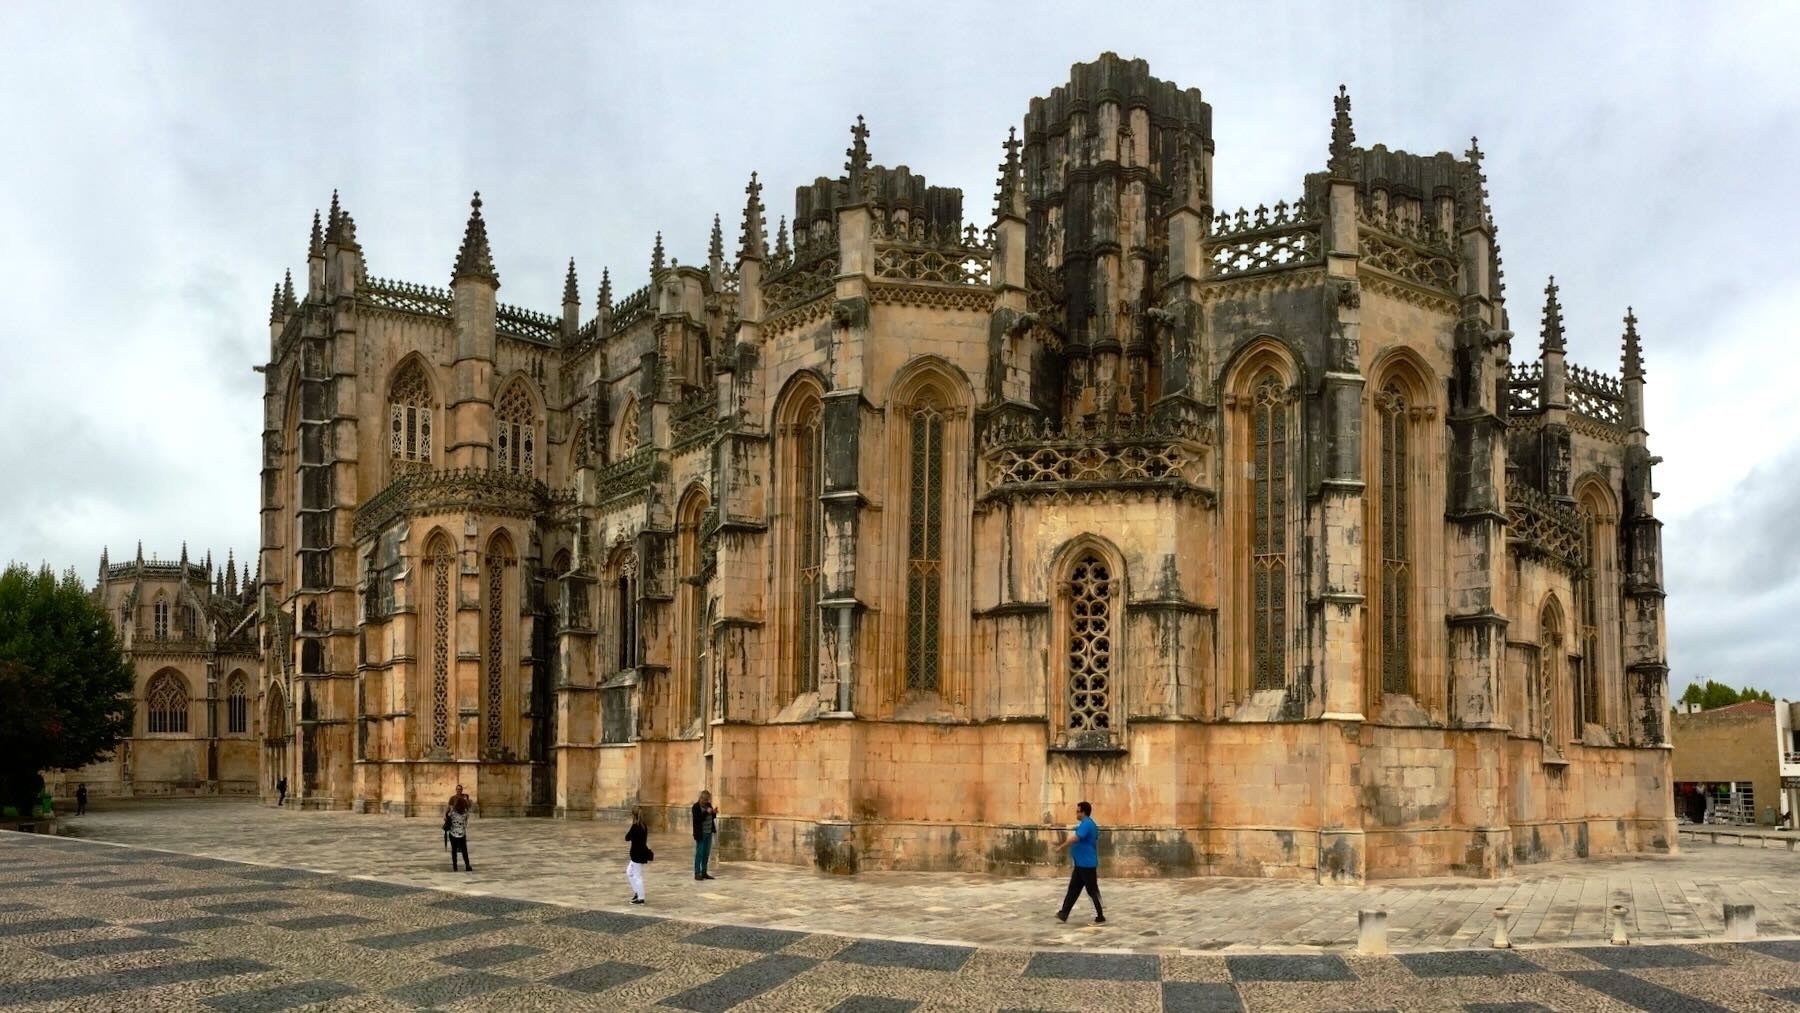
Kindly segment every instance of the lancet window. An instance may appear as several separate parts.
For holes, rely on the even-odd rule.
[[[1599,591],[1600,563],[1599,525],[1591,504],[1584,502],[1579,511],[1583,534],[1581,570],[1578,574],[1575,591],[1578,622],[1578,645],[1580,657],[1571,667],[1575,733],[1579,738],[1585,724],[1600,722],[1599,707]]]
[[[1288,399],[1281,378],[1271,369],[1260,374],[1253,385],[1250,404],[1252,468],[1251,487],[1250,563],[1252,599],[1251,620],[1252,687],[1256,690],[1280,689],[1286,686],[1286,643],[1288,580],[1288,509],[1290,441]]]
[[[1539,670],[1540,688],[1539,697],[1543,705],[1541,732],[1545,746],[1555,748],[1561,739],[1556,711],[1556,702],[1561,694],[1559,688],[1562,682],[1563,667],[1566,662],[1562,614],[1555,601],[1551,599],[1541,611],[1539,625]]]
[[[153,635],[157,640],[167,639],[169,634],[169,607],[167,599],[160,593],[153,603]]]
[[[248,732],[248,684],[246,676],[241,672],[234,672],[227,681],[227,733],[232,734],[243,734]]]
[[[171,671],[164,671],[153,677],[146,688],[145,701],[148,732],[152,734],[184,734],[188,732],[189,698],[187,687],[180,675]]]
[[[533,401],[522,383],[515,382],[506,389],[495,409],[495,459],[497,471],[530,476],[534,474],[536,449],[535,416]]]
[[[704,692],[704,669],[707,646],[708,624],[703,621],[707,594],[701,575],[701,529],[709,502],[705,493],[697,491],[688,496],[681,508],[678,535],[678,552],[681,602],[680,607],[682,657],[676,715],[681,724],[691,724],[701,717]]]
[[[506,660],[507,571],[513,564],[509,543],[503,535],[497,535],[490,543],[485,559],[484,589],[485,605],[485,622],[484,747],[490,754],[499,752],[504,747]]]
[[[909,442],[907,598],[906,635],[906,686],[909,691],[936,691],[940,688],[942,631],[941,617],[944,583],[943,546],[945,451],[945,411],[941,399],[929,392],[913,403],[908,411]]]
[[[397,461],[414,462],[430,461],[432,452],[432,427],[433,411],[429,386],[419,362],[413,361],[406,365],[395,379],[389,397],[390,432],[389,437],[390,458]]]
[[[638,622],[639,576],[638,561],[635,552],[626,551],[617,558],[614,565],[613,594],[614,598],[613,628],[616,638],[616,652],[617,670],[635,669],[640,663]]]
[[[1114,726],[1116,621],[1114,592],[1116,577],[1109,562],[1096,552],[1081,553],[1070,570],[1066,585],[1066,702],[1068,731],[1072,740],[1112,738]]]
[[[817,690],[818,683],[823,546],[823,504],[824,478],[822,404],[815,396],[799,411],[797,423],[790,429],[792,480],[788,515],[793,519],[793,564],[797,579],[793,602],[794,668],[790,678],[795,693]]]
[[[433,749],[442,750],[449,747],[450,706],[449,701],[449,664],[451,609],[451,581],[455,567],[455,559],[448,538],[438,537],[429,551],[432,604],[431,625],[429,632],[431,639],[431,744]]]
[[[1413,580],[1410,542],[1412,453],[1408,397],[1398,383],[1389,383],[1375,395],[1379,465],[1376,499],[1379,564],[1374,609],[1377,618],[1380,684],[1383,693],[1404,694],[1413,692],[1410,633]]]

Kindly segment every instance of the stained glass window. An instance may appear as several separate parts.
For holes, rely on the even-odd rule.
[[[908,538],[906,652],[906,680],[908,691],[937,691],[940,685],[941,639],[941,610],[943,590],[943,560],[942,541],[944,498],[945,416],[941,406],[934,398],[927,398],[912,406],[909,419]]]
[[[188,730],[189,695],[184,681],[175,672],[163,672],[153,677],[147,688],[145,697],[148,731],[153,734],[185,734]]]
[[[1287,399],[1280,378],[1272,371],[1265,371],[1254,383],[1251,408],[1252,422],[1252,642],[1253,686],[1254,690],[1280,689],[1286,686],[1287,514],[1289,463],[1289,428]]]
[[[390,421],[390,458],[403,461],[430,461],[432,445],[432,409],[429,386],[418,361],[408,363],[395,380],[389,399]]]
[[[495,465],[497,470],[514,474],[533,475],[535,462],[535,428],[533,403],[522,383],[515,382],[504,393],[495,410]]]
[[[1409,628],[1412,589],[1409,538],[1410,487],[1409,405],[1399,386],[1390,383],[1375,397],[1379,434],[1379,485],[1378,489],[1380,573],[1377,604],[1381,687],[1384,693],[1403,694],[1412,692],[1410,665]]]
[[[1108,733],[1112,728],[1111,663],[1115,638],[1112,610],[1113,575],[1107,562],[1096,554],[1090,552],[1080,556],[1071,571],[1068,588],[1067,702],[1069,730],[1074,733]]]

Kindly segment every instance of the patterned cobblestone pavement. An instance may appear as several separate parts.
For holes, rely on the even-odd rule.
[[[1791,1010],[1800,1004],[1800,942],[1447,951],[1366,957],[1337,953],[1125,953],[1083,948],[1001,949],[694,922],[634,910],[600,910],[90,842],[0,832],[0,1010],[473,1010],[631,1009],[904,1011],[909,1010],[1461,1010],[1506,1013],[1540,1010]]]

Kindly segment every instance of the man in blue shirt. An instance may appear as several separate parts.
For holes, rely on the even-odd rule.
[[[1105,924],[1097,882],[1098,855],[1097,850],[1098,827],[1091,817],[1091,804],[1085,800],[1076,804],[1080,819],[1072,836],[1068,837],[1059,845],[1058,850],[1069,849],[1073,868],[1070,883],[1061,908],[1057,915],[1058,920],[1066,922],[1070,912],[1084,888],[1092,900],[1096,911],[1095,924]]]

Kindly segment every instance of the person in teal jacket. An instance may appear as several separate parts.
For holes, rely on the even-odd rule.
[[[1059,921],[1065,921],[1084,888],[1092,900],[1096,911],[1095,924],[1106,923],[1097,882],[1098,855],[1097,846],[1098,828],[1091,816],[1092,808],[1089,802],[1082,801],[1076,804],[1080,819],[1072,834],[1059,845],[1058,850],[1069,850],[1073,867],[1071,879],[1061,909],[1057,915]]]

